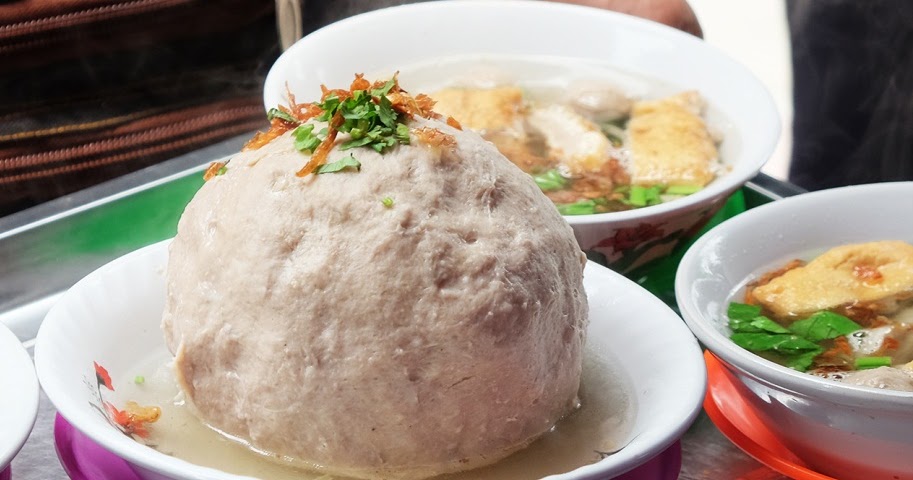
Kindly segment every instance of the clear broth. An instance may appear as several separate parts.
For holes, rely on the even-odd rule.
[[[588,350],[585,355],[580,394],[581,407],[527,448],[491,466],[462,473],[439,476],[435,480],[530,480],[565,472],[599,461],[608,452],[626,444],[632,432],[636,415],[631,383],[616,366],[616,360]],[[333,476],[304,469],[293,461],[254,450],[242,440],[227,436],[210,427],[193,414],[178,387],[170,366],[170,356],[164,351],[139,367],[119,385],[118,392],[122,401],[133,400],[142,405],[155,405],[163,409],[160,419],[149,427],[150,435],[145,444],[164,453],[195,464],[215,468],[229,473],[271,480],[351,480],[346,477]],[[145,377],[141,385],[133,382],[137,374]]]

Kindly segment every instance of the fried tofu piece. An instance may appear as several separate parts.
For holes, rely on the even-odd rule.
[[[913,246],[901,241],[881,241],[841,246],[831,249],[802,267],[793,269],[767,283],[754,289],[752,293],[757,301],[778,315],[788,315],[805,316],[821,310],[857,304],[881,313],[890,313],[897,308],[897,302],[913,296]]]
[[[521,131],[522,126],[523,104],[523,92],[519,88],[506,86],[486,89],[458,88],[447,88],[430,95],[436,102],[434,110],[442,115],[454,117],[463,127],[478,131],[483,134],[503,130]]]
[[[640,185],[664,184],[669,185],[698,185],[703,187],[715,178],[715,167],[719,159],[716,145],[701,115],[704,105],[703,98],[694,90],[657,100],[636,102],[632,109],[632,115],[628,123],[628,144],[631,154],[630,169],[633,183]]]
[[[549,156],[567,167],[575,175],[600,171],[610,159],[610,142],[597,125],[564,105],[555,104],[531,109],[527,117],[527,123],[544,137]]]
[[[532,173],[540,172],[549,169],[552,165],[552,161],[533,149],[525,137],[521,137],[509,132],[486,135],[486,139],[492,142],[503,155],[525,172]]]

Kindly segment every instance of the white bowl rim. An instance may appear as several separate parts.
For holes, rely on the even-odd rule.
[[[135,250],[113,260],[85,276],[66,292],[51,309],[40,327],[36,339],[34,353],[37,376],[43,390],[60,415],[64,417],[71,425],[91,440],[129,463],[171,478],[181,478],[174,475],[203,480],[258,480],[252,477],[229,474],[214,468],[199,465],[159,452],[113,430],[100,435],[95,435],[96,428],[92,419],[98,413],[84,408],[77,409],[68,402],[61,400],[67,397],[67,393],[57,380],[53,373],[54,365],[44,353],[45,338],[54,325],[53,314],[66,299],[70,291],[92,281],[98,276],[104,275],[107,270],[114,269],[122,261],[150,254],[156,248],[167,248],[173,239],[168,239]]]
[[[766,359],[740,347],[710,325],[691,296],[686,294],[697,277],[694,267],[712,243],[724,240],[730,231],[752,224],[760,217],[782,216],[823,200],[835,200],[857,193],[890,192],[910,191],[913,182],[889,182],[842,187],[803,194],[760,206],[727,220],[699,238],[685,254],[676,273],[675,286],[676,298],[684,320],[701,343],[726,363],[747,374],[762,383],[780,390],[786,390],[796,394],[828,400],[837,404],[909,414],[913,405],[913,392],[908,392],[859,386],[833,381],[794,370]]]
[[[94,426],[89,417],[93,417],[96,413],[85,408],[79,409],[60,399],[66,398],[66,391],[53,374],[54,366],[43,352],[44,339],[54,327],[52,313],[57,307],[53,307],[39,330],[35,348],[35,364],[38,379],[50,401],[58,408],[58,412],[75,428],[109,451],[133,464],[172,478],[189,478],[211,480],[257,480],[251,477],[227,473],[214,468],[198,465],[157,451],[113,431],[98,435],[93,435]],[[653,320],[664,324],[663,334],[679,337],[683,358],[690,358],[689,362],[679,364],[679,368],[687,368],[690,380],[684,388],[676,391],[676,408],[681,409],[676,422],[660,434],[654,430],[643,432],[633,437],[626,448],[637,442],[639,437],[653,438],[651,447],[639,452],[627,451],[631,457],[626,471],[636,468],[668,448],[686,432],[701,410],[707,383],[706,373],[700,348],[692,333],[675,313],[663,302],[632,281],[619,274],[593,262],[588,262],[585,275],[607,278],[613,277],[631,289],[626,292],[632,293],[651,309],[663,311],[662,320]],[[80,280],[73,288],[78,288],[80,284],[90,282],[125,259],[150,254],[156,248],[162,248],[171,243],[168,239],[131,252],[101,267]],[[598,462],[582,466],[572,471],[546,477],[542,480],[575,479],[579,480],[603,478],[605,466],[600,466]],[[621,457],[626,451],[622,451],[610,457]],[[637,379],[631,378],[636,389]],[[619,471],[615,475],[622,475],[625,471]]]
[[[0,407],[4,408],[4,416],[8,416],[11,429],[0,434],[0,472],[10,464],[27,440],[36,420],[39,406],[39,384],[31,358],[16,335],[0,323],[0,376],[0,401]]]
[[[744,160],[697,192],[673,201],[632,210],[584,215],[567,215],[563,217],[572,225],[584,225],[644,219],[691,208],[719,195],[730,192],[757,174],[775,150],[780,135],[781,121],[774,101],[770,93],[748,68],[730,57],[717,47],[706,43],[702,39],[669,26],[634,16],[604,9],[579,5],[531,0],[440,0],[436,1],[393,6],[348,17],[314,31],[298,41],[281,54],[268,73],[264,85],[274,83],[273,78],[284,74],[297,51],[307,48],[305,39],[331,34],[337,29],[406,11],[426,11],[433,12],[440,9],[465,7],[475,9],[498,8],[508,6],[519,9],[540,10],[548,12],[585,12],[592,16],[602,16],[609,23],[623,22],[642,30],[646,35],[667,38],[683,48],[699,48],[713,53],[719,61],[743,76],[742,80],[754,98],[764,105],[751,113],[757,117],[766,117],[772,134],[762,140],[757,139],[763,135],[742,135],[740,155]],[[269,110],[268,90],[264,89],[264,107]],[[745,149],[749,141],[757,141],[753,148]]]

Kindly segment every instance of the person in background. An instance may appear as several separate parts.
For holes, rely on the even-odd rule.
[[[847,185],[889,181],[913,180],[913,3],[908,0],[787,0],[787,9],[793,52],[794,98],[793,151],[789,180],[811,191]]]
[[[283,48],[287,48],[296,39],[309,32],[328,24],[356,14],[375,9],[417,2],[414,0],[335,0],[331,2],[324,2],[309,0],[276,0],[279,28],[281,33]],[[700,37],[702,33],[699,23],[692,9],[685,0],[550,0],[564,3],[575,4],[611,10],[641,17],[674,27]]]
[[[315,29],[357,13],[412,2],[400,0],[231,0],[190,0],[135,2],[104,0],[10,0],[0,2],[0,217],[235,136],[263,128],[266,122],[261,103],[262,84],[266,73],[283,48]],[[671,25],[699,36],[702,30],[685,0],[563,0],[563,1],[624,12]]]

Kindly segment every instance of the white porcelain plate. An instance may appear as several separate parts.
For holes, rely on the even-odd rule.
[[[92,405],[99,402],[94,361],[105,366],[113,379],[123,378],[128,370],[162,348],[163,340],[159,327],[165,296],[164,273],[167,255],[167,241],[131,253],[93,272],[70,289],[49,313],[39,333],[36,348],[36,364],[39,377],[49,398],[69,422],[99,444],[137,466],[145,478],[202,479],[238,479],[242,477],[195,465],[160,453],[131,440],[112,427]],[[589,264],[586,269],[585,284],[590,304],[588,347],[621,360],[616,368],[631,381],[637,412],[629,445],[620,452],[601,461],[551,478],[555,480],[610,478],[632,469],[660,453],[682,435],[699,411],[706,384],[706,373],[698,344],[679,317],[658,299],[624,277],[596,264]]]
[[[10,330],[0,323],[0,472],[6,467],[24,444],[30,433],[36,419],[39,400],[38,382],[31,359],[19,340]]]

